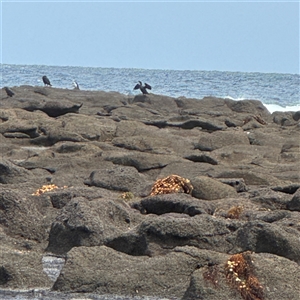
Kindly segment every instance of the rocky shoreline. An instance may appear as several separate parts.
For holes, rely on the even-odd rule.
[[[268,299],[272,300],[299,299],[300,289],[300,146],[300,112],[275,112],[270,114],[260,101],[254,100],[235,101],[228,99],[208,97],[202,99],[174,98],[155,94],[128,96],[115,92],[71,90],[46,87],[21,86],[11,88],[14,97],[8,97],[2,88],[0,104],[0,254],[0,291],[41,289],[70,294],[122,295],[126,297],[153,297],[171,299]],[[66,260],[58,277],[49,276],[42,265],[46,254]]]

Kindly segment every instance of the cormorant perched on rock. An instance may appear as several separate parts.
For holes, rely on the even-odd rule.
[[[15,94],[7,87],[4,87],[4,89],[9,97],[11,97]]]
[[[133,88],[135,89],[133,90],[140,89],[143,94],[148,94],[148,91],[145,89],[150,89],[151,91],[151,86],[149,84],[145,83],[145,86],[144,84],[143,86],[141,81],[137,81],[140,83],[136,84],[137,85]]]
[[[42,79],[45,86],[48,86],[46,85],[51,86],[52,86],[49,79],[48,80],[47,76],[43,76]]]
[[[79,83],[78,85],[77,81],[74,80],[73,85],[74,85],[74,89],[79,89],[77,90],[81,89],[79,87]]]

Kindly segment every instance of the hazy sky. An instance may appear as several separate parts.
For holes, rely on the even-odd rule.
[[[74,66],[117,67],[152,69],[207,70],[258,72],[299,73],[299,1],[290,2],[268,1],[245,2],[239,1],[198,2],[160,1],[120,1],[116,2],[90,1],[25,1],[1,0],[1,62],[9,64],[32,64]]]

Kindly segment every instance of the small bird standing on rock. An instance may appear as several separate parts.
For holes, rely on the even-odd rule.
[[[51,86],[52,86],[50,82],[50,81],[47,76],[43,76],[42,79],[45,86],[48,86],[46,85]]]
[[[7,87],[4,87],[4,91],[5,90],[7,95],[10,97],[11,97],[15,94]]]
[[[140,83],[136,84],[137,85],[133,88],[135,89],[133,90],[140,89],[143,94],[148,94],[148,91],[145,89],[147,89],[151,90],[151,86],[149,84],[145,83],[145,86],[144,84],[143,86],[141,81],[137,81]]]
[[[77,90],[81,89],[79,87],[79,83],[78,85],[77,81],[73,80],[75,81],[73,81],[74,89],[79,89]]]

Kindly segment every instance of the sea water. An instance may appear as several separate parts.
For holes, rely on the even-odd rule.
[[[177,70],[159,70],[112,68],[102,68],[59,66],[27,65],[15,65],[1,64],[0,88],[6,86],[11,87],[23,85],[43,86],[42,76],[46,75],[50,80],[53,87],[72,89],[74,79],[78,82],[81,90],[91,90],[114,91],[130,96],[141,92],[132,90],[138,80],[146,82],[152,86],[151,93],[175,97],[195,98],[200,100],[204,97],[209,96],[238,100],[249,99],[261,101],[271,113],[275,111],[295,111],[300,110],[300,74],[258,73],[207,71]],[[0,290],[0,300],[49,300],[53,299],[76,300],[136,300],[140,299],[149,300],[162,300],[162,298],[148,297],[126,297],[114,295],[74,294],[55,293],[50,291],[33,289],[29,291],[20,291],[16,292]],[[63,266],[63,262],[58,258],[45,256],[43,262],[44,270],[53,281],[57,278],[60,270]]]
[[[19,65],[1,64],[0,88],[6,86],[10,87],[24,85],[39,85],[43,87],[42,76],[45,75],[49,78],[53,87],[72,89],[74,79],[78,82],[80,89],[85,90],[117,91],[126,95],[133,95],[140,92],[132,89],[138,81],[146,82],[152,86],[151,93],[175,97],[181,97],[201,99],[206,96],[210,96],[240,100],[246,99],[259,100],[266,106],[271,113],[274,111],[295,111],[300,110],[300,74],[262,73],[256,72],[250,73],[242,72],[179,70],[167,70],[120,68],[82,67],[64,66],[26,65]]]

